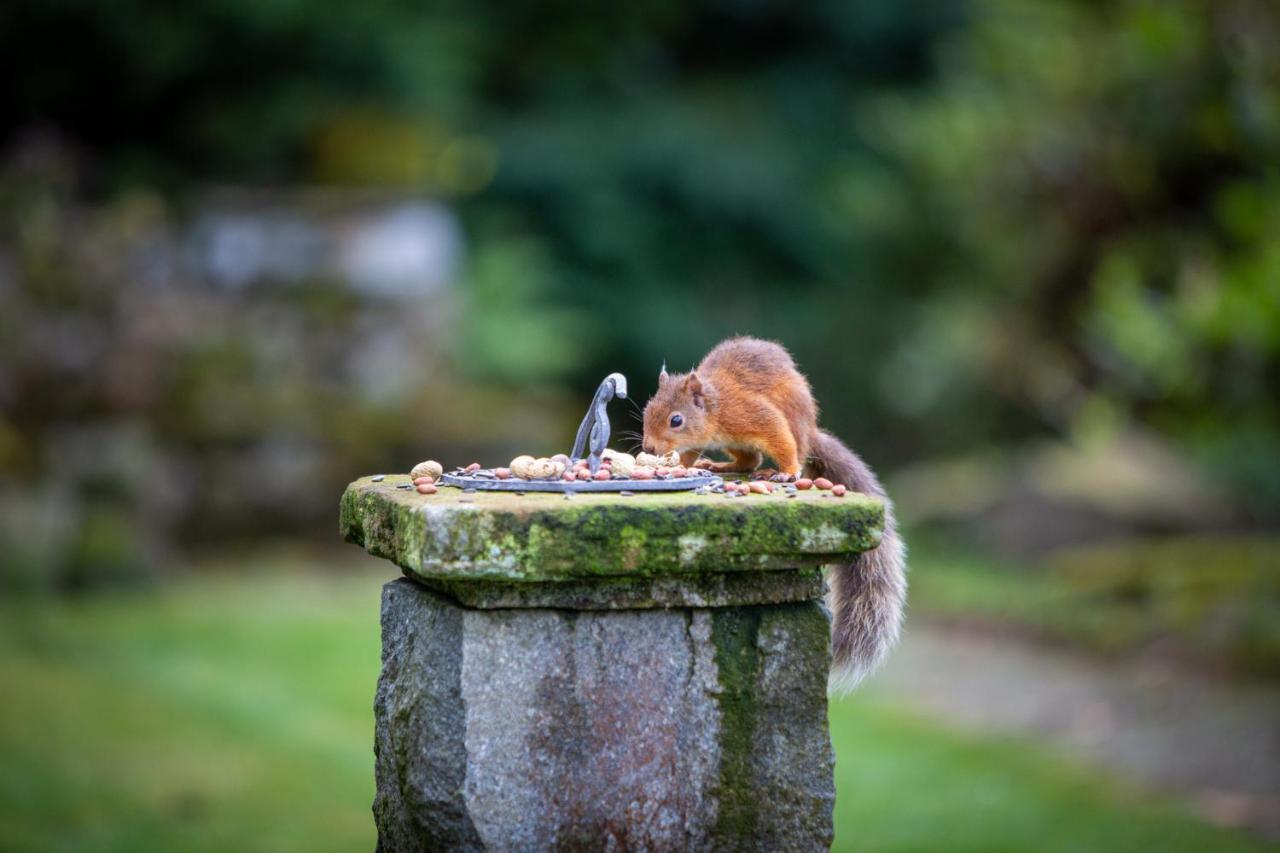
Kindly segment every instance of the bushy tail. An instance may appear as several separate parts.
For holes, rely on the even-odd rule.
[[[898,535],[893,507],[874,473],[863,460],[830,433],[819,429],[812,441],[806,473],[811,476],[823,476],[852,490],[883,499],[885,507],[884,532],[878,547],[862,554],[851,564],[833,568],[830,579],[829,603],[833,616],[833,657],[832,686],[838,691],[849,691],[878,666],[898,639],[906,600],[905,547]]]

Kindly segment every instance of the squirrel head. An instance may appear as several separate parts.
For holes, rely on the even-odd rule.
[[[710,436],[711,428],[707,407],[711,391],[695,373],[669,375],[664,367],[659,376],[658,389],[645,406],[643,446],[646,452],[659,454],[703,447]]]

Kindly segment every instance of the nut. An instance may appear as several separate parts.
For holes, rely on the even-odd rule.
[[[464,469],[466,473],[473,473],[478,470],[483,466],[478,462],[473,462]]]
[[[549,458],[538,458],[526,466],[529,475],[529,479],[557,479],[562,475],[564,468],[557,462]]]
[[[609,480],[611,476],[610,472],[603,467],[594,474],[594,480],[601,481]]]
[[[641,465],[649,467],[671,467],[679,464],[679,455],[674,450],[660,456],[655,454],[641,453],[636,456],[636,462]]]
[[[416,480],[422,477],[430,477],[433,482],[442,476],[443,470],[441,463],[432,460],[428,460],[419,463],[413,467],[410,473],[411,479]]]
[[[438,487],[432,483],[427,482],[416,485],[416,490],[418,493],[423,495],[434,494],[438,492]]]
[[[631,477],[634,471],[637,466],[636,459],[633,455],[627,453],[606,449],[602,455],[604,461],[610,464],[613,473],[622,475],[625,477]]]
[[[632,479],[639,480],[650,480],[654,478],[654,470],[650,467],[637,466],[633,471],[631,475]]]
[[[813,486],[818,489],[827,490],[831,489],[833,487],[833,483],[828,478],[820,477],[813,480]]]
[[[534,457],[527,455],[521,455],[514,458],[508,466],[512,474],[517,477],[524,479],[529,479],[528,466],[534,462]]]
[[[770,489],[767,483],[763,481],[751,481],[748,486],[750,492],[761,494],[766,494],[770,493]]]
[[[499,467],[499,468],[494,469],[494,474],[497,479],[501,480],[505,480],[510,478],[512,474],[510,468]]]
[[[414,486],[417,486],[433,483],[434,479],[428,476],[421,476],[416,478],[412,482]]]
[[[812,479],[803,477],[796,480],[795,483],[796,488],[800,490],[808,490],[814,485],[814,481]]]
[[[843,497],[846,493],[847,490],[845,485],[841,484],[835,484],[831,490],[832,494],[837,497]]]

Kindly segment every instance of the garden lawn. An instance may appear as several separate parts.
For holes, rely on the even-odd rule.
[[[122,593],[74,601],[25,600],[0,603],[0,851],[308,851],[373,849],[372,699],[379,662],[378,586],[392,576],[384,563],[355,559],[341,571],[302,571],[296,564],[264,559],[242,572],[185,578],[157,591]],[[898,710],[857,698],[836,703],[831,717],[838,760],[837,849],[912,850],[1256,849],[1250,841],[1196,822],[1164,804],[1053,759],[1031,744],[967,738]]]

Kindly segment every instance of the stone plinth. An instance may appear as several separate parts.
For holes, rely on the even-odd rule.
[[[430,497],[396,488],[405,477],[355,481],[342,499],[343,535],[401,566],[407,576],[383,589],[383,666],[376,698],[377,797],[373,808],[384,850],[821,850],[831,843],[834,793],[826,698],[830,620],[823,604],[820,565],[846,560],[879,540],[881,505],[862,497],[643,495],[474,494],[445,489]]]

